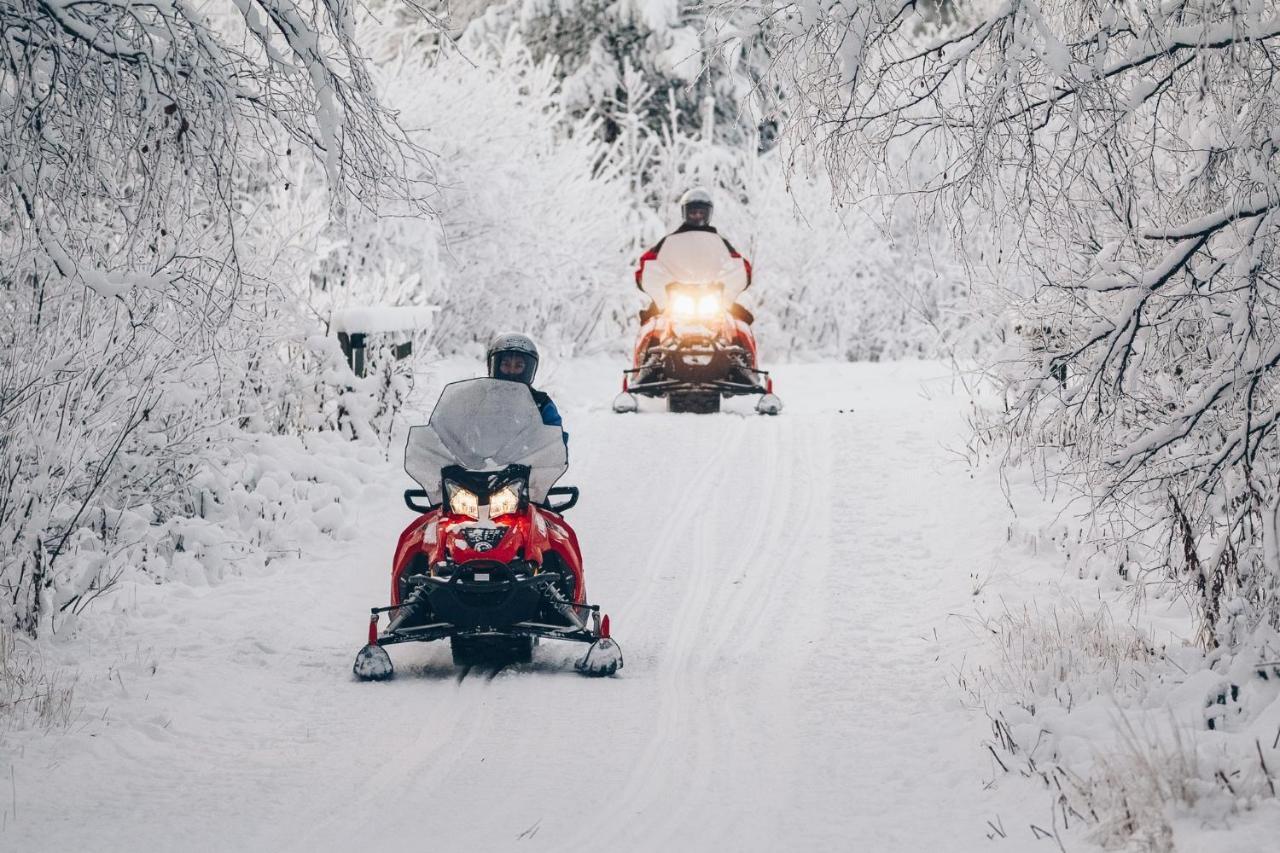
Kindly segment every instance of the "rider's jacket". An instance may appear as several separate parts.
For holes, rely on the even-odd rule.
[[[702,234],[709,234],[717,236],[732,259],[740,260],[745,272],[745,285],[740,289],[744,290],[751,285],[752,269],[750,262],[735,249],[731,243],[720,234],[715,227],[708,225],[692,225],[685,223],[662,239],[640,257],[635,274],[636,287],[644,291],[644,281],[646,266],[654,263],[665,245],[672,241],[682,242],[686,239],[693,241],[701,241],[706,239]],[[687,238],[682,238],[681,235],[691,235]]]
[[[562,417],[553,401],[545,392],[530,388],[534,400],[538,407],[543,423],[547,425],[561,427],[566,448],[568,443],[568,432],[564,431]]]
[[[530,388],[532,395],[541,415],[543,423],[547,425],[563,427],[562,418],[556,406],[549,396],[544,392]]]

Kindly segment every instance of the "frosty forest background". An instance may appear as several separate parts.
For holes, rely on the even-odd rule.
[[[226,585],[357,535],[346,508],[370,458],[397,464],[415,371],[445,358],[480,359],[489,336],[506,328],[534,333],[548,360],[628,359],[642,300],[630,280],[636,257],[675,225],[675,200],[688,186],[707,186],[716,196],[716,224],[751,259],[759,278],[747,297],[767,359],[781,363],[936,361],[971,399],[960,455],[1007,486],[1010,540],[1056,553],[1084,603],[987,607],[991,661],[951,683],[990,723],[990,738],[970,744],[1046,800],[1045,849],[1196,849],[1180,820],[1212,824],[1247,851],[1250,827],[1280,825],[1280,634],[1280,4],[1271,0],[1170,0],[1159,4],[1074,0],[838,0],[820,3],[659,0],[367,0],[362,5],[331,0],[10,0],[0,5],[0,496],[0,751],[62,731],[78,718],[80,675],[47,659],[50,650],[94,625],[129,585]],[[335,317],[371,305],[433,308],[406,361],[376,337],[368,377],[354,377],[336,339]],[[1142,628],[1152,611],[1180,626],[1180,643]],[[1023,484],[1050,509],[1013,512]]]

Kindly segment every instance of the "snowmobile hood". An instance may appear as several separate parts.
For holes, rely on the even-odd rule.
[[[410,428],[406,447],[405,470],[426,491],[431,503],[443,503],[442,469],[456,464],[469,471],[496,471],[514,463],[530,467],[528,490],[530,501],[544,503],[549,490],[568,468],[567,452],[561,427],[544,424],[530,388],[526,384],[485,378],[453,382],[445,387],[427,424]]]

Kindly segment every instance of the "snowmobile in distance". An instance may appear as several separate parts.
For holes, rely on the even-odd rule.
[[[452,383],[445,388],[427,424],[410,429],[406,450],[405,470],[422,488],[405,491],[405,503],[421,515],[402,532],[393,558],[390,606],[371,608],[367,643],[357,655],[352,672],[360,680],[385,680],[394,674],[386,645],[449,639],[455,665],[528,662],[538,640],[563,640],[589,645],[576,667],[586,675],[613,675],[623,664],[622,652],[610,635],[609,617],[587,602],[581,554],[575,534],[561,516],[578,501],[578,488],[554,486],[569,467],[563,429],[545,424],[527,384],[486,378]],[[378,631],[380,614],[390,616],[386,629]]]
[[[640,289],[654,301],[651,309],[644,313],[631,367],[624,371],[622,392],[614,399],[613,410],[621,414],[638,410],[637,396],[665,397],[669,412],[713,413],[719,411],[721,398],[739,395],[762,395],[755,408],[760,414],[777,415],[783,403],[773,392],[773,383],[767,371],[758,370],[756,341],[750,325],[752,315],[734,301],[749,284],[749,273],[743,258],[732,252],[715,232],[692,230],[667,236],[655,251],[646,255],[636,276]]]

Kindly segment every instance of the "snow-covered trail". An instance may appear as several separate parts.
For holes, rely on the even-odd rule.
[[[454,850],[551,849],[583,842],[599,849],[957,851],[992,847],[987,822],[1024,807],[1030,791],[992,787],[984,716],[962,706],[952,670],[982,642],[969,630],[974,574],[986,574],[1005,546],[1007,511],[993,477],[972,472],[950,448],[963,444],[963,406],[944,367],[934,364],[790,366],[776,372],[788,409],[777,419],[746,415],[746,400],[721,416],[614,415],[605,408],[615,384],[615,366],[583,361],[546,377],[572,432],[570,482],[583,488],[582,503],[568,514],[585,548],[589,596],[610,612],[627,664],[616,679],[584,680],[569,665],[580,647],[542,645],[534,664],[492,672],[455,670],[445,645],[394,648],[399,677],[385,684],[356,684],[348,673],[369,606],[385,601],[390,550],[409,515],[399,500],[406,482],[393,472],[361,500],[361,538],[259,576],[196,591],[173,586],[129,591],[130,620],[110,635],[66,641],[58,653],[87,663],[81,693],[95,711],[67,732],[28,738],[0,769],[1,849],[41,849]]]

